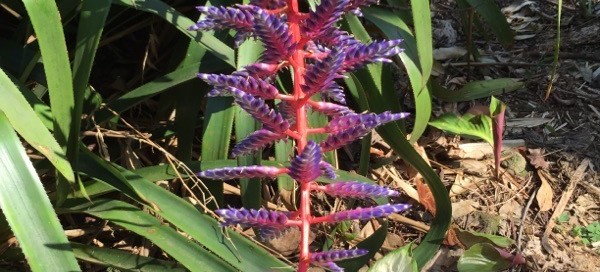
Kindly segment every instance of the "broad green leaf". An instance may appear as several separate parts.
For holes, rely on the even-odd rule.
[[[473,7],[490,26],[492,31],[505,48],[510,48],[514,43],[514,36],[512,30],[509,25],[504,15],[494,0],[464,0],[467,2]]]
[[[176,263],[138,255],[130,252],[102,247],[98,247],[75,243],[71,243],[75,256],[80,260],[85,262],[127,271],[152,272],[160,272],[164,271],[169,272],[182,272],[189,271]]]
[[[497,250],[490,244],[484,243],[480,243],[474,245],[464,252],[458,261],[457,266],[459,272],[474,272],[487,271],[491,272],[498,271],[503,271],[511,266],[511,262],[503,258]]]
[[[482,139],[493,145],[492,125],[492,121],[490,117],[486,115],[473,116],[471,115],[459,116],[452,113],[446,113],[436,119],[431,121],[429,124],[441,130],[443,130],[458,135],[473,137],[478,139]]]
[[[174,26],[180,31],[192,39],[200,43],[204,46],[214,55],[233,67],[235,67],[234,54],[234,50],[212,35],[205,33],[187,30],[190,26],[194,25],[194,22],[180,13],[172,7],[159,0],[113,0],[114,3],[126,6],[159,16]]]
[[[413,23],[415,30],[416,43],[418,50],[419,61],[421,69],[422,79],[421,86],[425,86],[430,77],[433,64],[433,45],[432,36],[430,4],[428,0],[411,0],[412,13]]]
[[[523,82],[516,79],[508,78],[500,78],[496,79],[479,81],[473,81],[469,82],[459,89],[455,91],[451,91],[439,86],[435,86],[433,89],[433,95],[442,101],[447,102],[453,102],[468,101],[511,92],[519,89],[524,86]]]
[[[81,128],[81,122],[78,117],[82,115],[85,95],[89,92],[88,85],[90,75],[96,52],[102,32],[111,4],[111,0],[84,0],[81,10],[77,35],[76,48],[73,63],[73,80],[74,106],[72,110],[74,121],[71,126],[71,135],[79,135]],[[73,163],[73,167],[76,169],[78,165],[79,150],[78,146],[79,142],[78,138],[69,141],[67,149],[67,156]],[[78,180],[81,193],[85,196],[86,192],[80,180]]]
[[[201,160],[205,160],[209,161],[216,160],[220,160],[228,158],[229,148],[234,116],[233,98],[229,97],[208,97],[204,114],[205,119],[203,132],[202,143]],[[222,207],[223,203],[223,181],[214,181],[206,179],[204,182],[209,194],[213,196],[216,203],[211,203],[211,208]]]
[[[109,109],[117,113],[120,113],[156,95],[167,91],[169,88],[196,78],[199,70],[208,73],[216,71],[224,67],[211,61],[205,61],[188,65],[145,84],[107,103],[106,107],[107,109],[102,109],[95,113],[95,119],[98,124],[109,120],[113,115]]]
[[[285,263],[279,260],[255,243],[245,238],[240,234],[234,231],[228,230],[223,234],[221,228],[215,219],[201,212],[187,201],[151,182],[154,181],[177,178],[175,172],[167,165],[160,165],[141,169],[136,172],[145,172],[151,177],[156,179],[149,180],[137,174],[115,165],[110,166],[119,173],[133,190],[122,191],[125,195],[155,210],[159,215],[195,240],[208,250],[220,257],[238,270],[251,272],[256,271],[262,271],[266,268],[275,268],[279,271],[291,271],[290,267]],[[206,169],[237,165],[236,160],[226,160],[213,163],[207,163]],[[120,184],[123,180],[116,180],[117,176],[110,174],[104,174],[98,179],[109,184]],[[200,165],[198,161],[188,163],[193,172],[199,172]],[[142,201],[132,192],[139,192],[142,198],[149,201]],[[256,263],[257,258],[263,261]]]
[[[118,200],[102,199],[96,199],[92,202],[76,200],[69,200],[65,202],[65,207],[60,209],[62,213],[85,213],[109,221],[138,234],[151,241],[158,246],[164,251],[190,270],[194,270],[200,267],[205,271],[212,271],[216,272],[227,271],[235,271],[235,269],[218,257],[194,242],[179,233],[174,229],[162,223],[153,216],[130,204]]]
[[[0,110],[0,161],[0,206],[28,261],[29,265],[33,271],[81,271],[54,210],[38,176],[21,143],[4,113]]]
[[[72,112],[74,105],[73,89],[70,65],[62,26],[58,9],[54,1],[47,1],[23,0],[37,37],[44,64],[46,78],[50,95],[50,101],[52,111],[54,118],[54,131],[57,140],[62,146],[66,146],[70,136],[70,132],[73,120]]]
[[[257,209],[261,207],[262,193],[262,183],[260,178],[252,179],[240,179],[240,186],[242,202],[245,208],[250,208]],[[237,105],[235,107],[235,134],[237,143],[244,139],[253,132],[261,128],[261,124]],[[260,56],[264,49],[260,42],[252,40],[248,40],[241,44],[237,52],[238,56],[236,61],[238,70],[249,64],[256,62]],[[238,166],[260,165],[262,152],[259,150],[252,154],[237,157]]]
[[[378,260],[369,268],[369,272],[389,271],[404,272],[418,272],[417,264],[412,255],[411,248],[413,244],[408,244],[404,246],[386,254],[384,257]]]
[[[489,234],[481,233],[473,231],[467,231],[458,229],[454,229],[461,243],[467,248],[469,248],[479,243],[487,243],[494,244],[499,247],[506,248],[513,244],[514,240],[506,237]]]
[[[415,143],[421,136],[426,128],[431,116],[431,104],[430,83],[424,84],[427,80],[422,74],[421,69],[416,41],[407,24],[398,15],[391,11],[379,8],[364,8],[363,12],[366,18],[382,30],[386,37],[390,39],[404,39],[401,45],[404,49],[400,56],[408,75],[416,105],[415,114],[415,124],[410,135],[410,142]]]
[[[75,180],[74,174],[70,164],[66,159],[66,155],[54,138],[34,111],[20,92],[32,94],[27,90],[23,90],[19,89],[3,70],[0,69],[0,92],[2,92],[2,99],[0,99],[0,111],[3,111],[7,118],[11,123],[14,128],[24,140],[46,157],[67,180]],[[43,112],[48,113],[42,103]]]
[[[54,134],[56,139],[59,144],[67,153],[68,159],[73,159],[68,156],[72,152],[68,149],[76,146],[79,140],[78,133],[73,133],[74,122],[80,122],[80,116],[74,116],[75,103],[72,80],[72,72],[70,66],[64,33],[60,15],[55,2],[50,1],[23,0],[25,6],[36,35],[40,49],[49,92],[51,108],[54,119]],[[58,194],[57,203],[61,203],[69,192],[69,187],[74,185],[75,179],[60,176],[57,180],[57,188]]]

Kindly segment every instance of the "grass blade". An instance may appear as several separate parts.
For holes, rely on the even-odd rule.
[[[0,112],[2,110],[20,136],[34,148],[44,155],[65,178],[69,180],[75,180],[72,168],[67,160],[64,152],[51,134],[23,96],[22,93],[32,94],[29,90],[23,89],[26,87],[17,86],[1,68],[0,71],[0,90],[2,90],[2,99],[0,99]],[[48,113],[45,109],[49,109],[47,107],[39,113],[45,112]],[[31,99],[36,99],[34,95]],[[39,106],[35,108],[44,108]]]
[[[192,26],[195,22],[180,13],[170,6],[159,0],[113,0],[113,3],[119,4],[159,16],[170,23],[187,36],[203,45],[213,54],[217,57],[233,67],[235,67],[234,54],[234,50],[212,35],[188,30],[188,27]]]
[[[76,258],[86,262],[127,271],[152,272],[160,272],[164,271],[171,272],[185,272],[187,270],[176,263],[155,259],[156,258],[145,257],[119,250],[97,247],[76,243],[71,243]]]
[[[231,266],[207,250],[180,234],[174,229],[161,223],[160,221],[151,215],[130,204],[118,200],[102,199],[95,199],[93,203],[83,200],[69,200],[65,203],[65,207],[60,209],[62,213],[85,213],[114,223],[140,235],[153,242],[168,254],[181,263],[188,269],[193,270],[202,267],[204,271],[212,271],[216,272],[225,271],[236,271]]]
[[[561,30],[562,7],[562,0],[558,0],[557,11],[557,32],[555,42],[554,55],[552,72],[551,72],[549,84],[546,91],[545,96],[545,100],[547,100],[552,90],[553,85],[558,67],[559,56],[560,50],[561,34],[560,36]]]
[[[14,131],[4,113],[0,111],[0,162],[0,206],[27,259],[32,271],[81,271],[62,228],[34,168],[27,156],[17,135]]]
[[[423,74],[421,73],[418,55],[417,44],[407,24],[397,15],[393,12],[388,10],[377,8],[365,8],[363,12],[366,18],[382,30],[386,37],[390,39],[403,39],[403,44],[404,52],[399,55],[407,72],[412,88],[416,106],[415,119],[415,124],[410,135],[410,142],[415,143],[421,136],[425,130],[431,116],[431,97],[429,84],[422,84],[428,80],[424,80]]]

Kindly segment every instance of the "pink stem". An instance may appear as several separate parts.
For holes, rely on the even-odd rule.
[[[294,86],[293,95],[295,102],[293,106],[296,113],[296,133],[298,134],[297,143],[297,152],[301,153],[307,143],[308,129],[306,110],[306,99],[301,87],[304,82],[305,64],[305,55],[302,49],[304,46],[300,30],[300,21],[307,16],[299,11],[298,0],[288,0],[288,7],[287,11],[288,21],[288,25],[292,35],[293,41],[297,43],[297,48],[288,61],[294,72]],[[299,214],[301,235],[300,242],[300,254],[298,271],[303,272],[308,270],[310,262],[309,239],[311,219],[310,202],[310,191],[312,182],[301,183],[301,190]]]

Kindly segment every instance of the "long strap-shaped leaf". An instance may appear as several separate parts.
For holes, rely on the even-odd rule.
[[[135,200],[140,201],[136,192],[149,202],[143,202],[156,210],[159,215],[187,234],[211,252],[221,258],[240,271],[257,272],[270,268],[280,271],[291,271],[290,267],[283,262],[278,260],[259,246],[233,231],[228,231],[226,235],[221,232],[221,228],[215,219],[202,213],[192,205],[179,197],[136,174],[119,167],[97,159],[93,159],[82,163],[82,168],[97,169],[94,175],[104,182],[111,184],[126,182],[134,189],[121,192]],[[150,169],[156,169],[160,172],[166,173],[170,166],[157,166]],[[125,178],[122,179],[110,171],[105,170],[108,166],[121,173],[117,174]],[[237,166],[236,160],[227,160],[227,165]],[[88,153],[83,153],[81,157],[92,155]],[[206,169],[216,168],[209,164]],[[257,258],[262,262],[256,262]],[[194,172],[198,169],[197,164]]]
[[[174,262],[165,261],[153,258],[140,256],[126,251],[92,246],[76,243],[71,243],[74,253],[77,258],[86,262],[114,268],[126,271],[160,272],[182,272],[189,271]]]
[[[62,228],[33,166],[29,160],[17,135],[14,131],[4,113],[0,111],[0,207],[11,227],[33,271],[81,271]]]
[[[66,200],[65,207],[60,210],[67,213],[80,212],[86,213],[109,221],[119,225],[144,237],[157,245],[168,254],[180,262],[189,269],[193,271],[199,268],[208,272],[234,271],[236,270],[221,259],[179,233],[175,229],[163,224],[153,216],[130,204],[118,200],[102,199],[96,199],[92,202],[76,200]]]
[[[20,90],[21,86],[17,86],[11,78],[0,68],[0,91],[2,94],[0,101],[0,111],[3,111],[7,119],[12,123],[14,128],[24,140],[46,157],[63,176],[69,180],[74,180],[74,175],[71,166],[65,157],[65,154],[59,145],[29,104],[21,92],[27,92],[30,90]],[[40,114],[46,111],[42,110]]]
[[[56,5],[55,1],[46,1],[24,0],[23,2],[27,11],[37,37],[44,65],[44,70],[48,86],[51,108],[54,119],[54,134],[59,144],[69,153],[68,147],[73,147],[77,148],[78,135],[73,133],[72,127],[74,122],[80,122],[79,117],[74,116],[73,112],[75,105],[72,80],[72,76],[65,39],[58,9]],[[57,187],[59,192],[58,199],[59,204],[65,199],[68,192],[68,183],[74,184],[75,179],[69,179],[71,175],[67,177],[59,177]]]
[[[188,27],[192,26],[194,22],[177,11],[173,8],[159,0],[113,0],[114,3],[126,6],[157,15],[169,22],[184,34],[205,46],[210,52],[233,67],[235,67],[234,50],[212,35],[188,30]]]
[[[72,110],[72,114],[74,118],[71,128],[71,134],[75,138],[68,142],[67,156],[73,163],[73,167],[77,169],[79,153],[78,143],[79,145],[78,136],[81,129],[81,122],[79,116],[82,115],[85,92],[88,87],[88,83],[92,67],[104,25],[110,8],[111,0],[84,0],[80,13],[75,54],[73,62],[73,78],[74,106]],[[80,183],[80,191],[86,194]]]
[[[403,20],[396,14],[388,9],[372,8],[365,8],[363,12],[366,18],[380,28],[389,39],[398,39],[400,38],[404,40],[402,44],[404,52],[400,54],[400,58],[405,66],[412,88],[416,106],[415,119],[415,124],[411,133],[410,141],[413,143],[418,140],[425,130],[429,121],[431,114],[431,97],[429,84],[423,84],[427,82],[420,69],[419,54],[417,48],[417,43],[409,28]]]

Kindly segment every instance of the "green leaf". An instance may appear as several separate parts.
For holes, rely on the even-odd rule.
[[[480,243],[489,243],[504,248],[508,247],[514,243],[514,240],[506,237],[488,234],[471,231],[467,231],[458,229],[454,229],[461,243],[467,248],[469,248],[474,245]]]
[[[177,196],[137,174],[115,165],[111,165],[115,170],[119,171],[129,185],[145,199],[150,202],[141,202],[153,209],[163,218],[168,221],[195,240],[208,250],[220,257],[238,270],[253,272],[264,271],[265,268],[276,268],[281,271],[291,271],[290,267],[285,263],[277,259],[257,244],[245,238],[240,234],[231,230],[222,233],[221,228],[215,219],[201,212],[189,203]],[[168,165],[161,165],[138,170],[152,176],[154,181],[178,177]],[[238,164],[235,160],[226,160],[210,164],[207,169],[226,166],[234,166]],[[123,182],[114,180],[116,176],[104,175],[102,181],[110,184]],[[190,168],[195,172],[199,171],[200,166],[198,161],[189,163]],[[137,196],[132,194],[132,190],[122,192],[129,197],[139,201]],[[260,263],[256,263],[255,259],[261,259]]]
[[[66,147],[68,142],[71,137],[71,128],[74,117],[72,113],[74,106],[74,102],[72,76],[64,34],[60,15],[57,7],[55,1],[47,1],[23,0],[37,37],[44,64],[44,69],[50,95],[50,102],[54,120],[54,131],[57,141],[61,146]],[[79,116],[75,120],[79,121]]]
[[[257,209],[261,207],[262,193],[262,183],[260,178],[252,179],[240,179],[240,187],[243,206],[247,208]],[[261,128],[261,124],[237,105],[235,107],[235,135],[238,143],[253,132]],[[252,40],[248,40],[241,44],[238,50],[237,68],[238,70],[249,64],[256,62],[264,50],[263,46],[259,42]],[[238,166],[260,165],[262,152],[259,150],[252,154],[237,157]]]
[[[415,260],[412,256],[411,248],[413,244],[408,244],[404,246],[386,254],[385,256],[377,261],[369,268],[369,272],[387,271],[408,272],[415,272],[419,271]]]
[[[196,78],[199,70],[208,73],[216,71],[224,67],[211,61],[201,61],[176,70],[170,73],[160,77],[137,88],[107,103],[106,107],[107,109],[104,108],[95,113],[95,119],[97,123],[101,123],[107,121],[114,116],[111,110],[117,113],[120,113],[156,95],[167,91],[169,88]]]
[[[363,12],[366,18],[382,30],[386,37],[390,39],[403,39],[403,44],[404,52],[400,53],[400,58],[407,72],[411,85],[416,106],[415,113],[415,124],[411,133],[410,142],[415,143],[421,136],[426,128],[431,116],[431,103],[430,84],[423,84],[428,81],[423,75],[420,67],[419,54],[416,41],[407,24],[396,14],[388,9],[372,8],[364,8]],[[383,99],[382,103],[390,103]]]
[[[496,271],[502,271],[509,268],[511,266],[511,262],[503,258],[497,250],[491,244],[481,243],[472,246],[467,250],[463,254],[458,261],[457,266],[459,272],[474,272],[487,271],[491,272]]]
[[[523,82],[512,78],[501,78],[497,79],[478,81],[470,81],[457,91],[450,91],[440,86],[434,86],[433,91],[434,96],[444,102],[457,102],[466,101],[498,95],[518,90],[524,86]]]
[[[210,161],[215,160],[219,160],[228,158],[229,147],[234,117],[233,97],[207,97],[206,109],[204,113],[205,118],[202,141],[201,159]],[[212,181],[207,179],[203,182],[207,188],[209,193],[215,198],[215,203],[211,204],[211,208],[222,207],[223,203],[223,181]]]
[[[235,67],[234,54],[234,50],[212,35],[205,33],[187,30],[190,26],[194,25],[194,22],[180,13],[172,7],[159,0],[113,0],[114,3],[122,5],[146,12],[159,16],[177,28],[182,33],[206,47],[211,53],[233,67]]]
[[[54,138],[34,111],[20,92],[32,94],[29,90],[20,90],[8,76],[4,71],[0,69],[0,90],[2,90],[2,99],[0,99],[0,111],[3,111],[7,118],[11,123],[14,128],[33,148],[37,150],[45,156],[67,180],[75,181],[74,174],[70,164],[66,159],[66,155]],[[45,105],[40,105],[40,108],[44,108],[41,112],[47,112]]]
[[[452,113],[446,113],[436,119],[431,121],[429,124],[437,128],[457,135],[468,136],[484,140],[492,145],[494,142],[492,132],[492,121],[490,117],[486,115],[473,116],[471,115],[466,115],[462,117]]]
[[[505,48],[510,48],[514,43],[514,36],[512,30],[509,25],[504,15],[494,0],[466,0],[481,16],[490,26],[492,31]]]
[[[177,264],[177,263],[160,260],[154,258],[146,257],[135,254],[129,252],[101,247],[97,247],[76,243],[71,243],[75,256],[80,260],[85,262],[127,271],[152,272],[160,272],[164,271],[171,272],[182,272],[189,271]]]
[[[163,224],[151,215],[130,204],[118,200],[102,199],[95,199],[92,203],[87,201],[71,200],[66,201],[64,207],[60,212],[71,213],[76,213],[81,212],[107,220],[138,234],[151,241],[172,257],[184,265],[188,269],[192,270],[202,267],[204,271],[212,271],[216,272],[225,271],[235,271],[235,269],[212,253],[180,234],[175,229]]]
[[[63,230],[33,166],[28,157],[17,135],[14,131],[4,113],[0,110],[0,162],[0,206],[27,259],[32,271],[80,271],[79,267]]]
[[[74,92],[71,71],[61,18],[57,7],[55,1],[47,1],[25,0],[23,2],[27,10],[32,25],[35,31],[44,65],[44,70],[49,92],[51,108],[54,119],[54,134],[56,139],[59,144],[67,153],[68,159],[73,159],[68,156],[72,151],[68,149],[76,146],[79,140],[79,135],[72,130],[75,122],[80,122],[80,116],[75,116],[73,111],[75,107]],[[59,176],[57,180],[57,189],[58,193],[57,204],[62,203],[69,191],[69,187],[74,185],[76,179],[70,179],[70,176],[63,177]]]
[[[415,30],[416,42],[418,50],[418,54],[422,77],[421,85],[425,86],[430,77],[433,64],[433,45],[432,36],[430,4],[428,0],[411,0],[412,14],[413,22]]]

